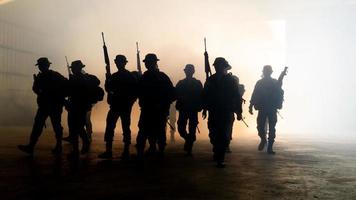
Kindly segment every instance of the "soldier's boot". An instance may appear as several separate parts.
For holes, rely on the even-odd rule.
[[[71,152],[69,153],[67,157],[69,158],[67,159],[78,159],[79,157],[79,147],[78,140],[77,142],[73,142],[72,144],[73,148]]]
[[[63,137],[62,140],[67,142],[71,143],[71,137],[69,136],[65,137]]]
[[[226,153],[232,153],[231,149],[230,148],[230,144],[229,144],[226,149]]]
[[[104,159],[112,159],[112,141],[108,141],[107,143],[106,141],[106,148],[105,152],[102,153],[98,155],[99,158]]]
[[[36,146],[37,140],[37,139],[30,138],[30,141],[28,145],[18,145],[18,149],[21,150],[21,151],[31,155],[33,155],[35,144]]]
[[[189,148],[189,143],[188,139],[185,138],[184,148],[184,152],[185,150],[187,152]]]
[[[223,153],[220,153],[216,154],[216,160],[217,164],[216,167],[219,168],[225,168],[226,164],[225,166],[224,159],[224,155]]]
[[[266,139],[261,137],[261,138],[260,142],[258,146],[258,150],[261,151],[263,150],[267,142],[267,140]]]
[[[33,155],[34,149],[34,147],[29,145],[18,145],[18,149],[21,151],[31,155]]]
[[[54,148],[53,150],[52,148],[52,152],[54,155],[58,155],[62,153],[62,140],[61,139],[57,139],[57,142],[55,147]]]
[[[83,140],[83,145],[81,150],[81,154],[87,154],[88,153],[90,149],[90,145],[89,141],[85,141],[85,143]]]
[[[158,154],[159,158],[163,159],[164,157],[165,145],[159,145],[158,150]]]
[[[276,153],[273,151],[273,147],[274,141],[269,141],[268,144],[267,149],[267,153],[273,155]]]
[[[187,154],[188,156],[192,156],[192,150],[194,141],[193,143],[193,141],[189,141],[189,144],[187,150]]]
[[[147,156],[151,156],[155,154],[156,154],[157,150],[156,148],[156,144],[150,144],[149,148],[146,150],[145,155]]]
[[[121,156],[122,159],[124,160],[128,160],[130,157],[130,144],[125,144],[124,146],[124,150]]]

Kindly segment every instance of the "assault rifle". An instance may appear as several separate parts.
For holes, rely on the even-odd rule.
[[[68,73],[68,77],[70,77],[72,73],[71,72],[70,66],[66,55],[65,58],[67,66]]]
[[[110,67],[110,61],[106,45],[104,37],[104,33],[102,32],[103,47],[104,57],[105,62],[106,66],[106,77],[109,78],[107,77],[111,76]]]
[[[211,70],[209,62],[209,58],[206,45],[206,38],[204,38],[204,44],[205,50],[204,54],[205,66],[206,79],[210,78],[208,77],[211,76],[212,72],[211,74]]]
[[[140,57],[140,53],[139,49],[138,42],[136,42],[136,47],[137,51],[136,55],[137,59],[137,70],[139,75],[142,75],[141,62]]]

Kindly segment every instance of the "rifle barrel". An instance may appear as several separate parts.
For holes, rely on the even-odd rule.
[[[104,34],[102,31],[102,38],[104,46],[107,45],[105,43]]]

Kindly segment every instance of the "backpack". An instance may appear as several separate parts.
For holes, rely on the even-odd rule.
[[[90,101],[92,104],[96,104],[98,102],[103,100],[104,96],[104,94],[105,94],[103,89],[99,86],[97,86],[93,88],[92,89],[90,93]]]

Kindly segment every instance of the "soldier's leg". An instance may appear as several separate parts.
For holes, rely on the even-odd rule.
[[[30,137],[30,140],[28,145],[19,145],[18,148],[22,151],[31,154],[33,153],[33,150],[39,138],[42,133],[45,122],[49,114],[48,110],[42,108],[38,108],[37,112],[35,116],[34,123]]]
[[[61,124],[62,108],[63,107],[60,107],[56,109],[51,111],[50,116],[51,121],[53,129],[55,133],[56,139],[56,145],[54,149],[51,151],[55,154],[61,153],[62,151],[62,142],[63,132],[63,128]]]
[[[91,110],[87,112],[86,115],[86,120],[85,129],[88,136],[90,143],[92,140],[92,135],[93,131],[92,129],[91,114]]]
[[[209,112],[208,123],[209,135],[210,143],[211,143],[213,147],[212,149],[213,153],[213,157],[214,161],[217,161],[217,129],[217,125],[215,117],[210,113]]]
[[[81,153],[84,154],[88,153],[90,147],[90,143],[88,135],[85,129],[86,120],[86,116],[87,112],[86,110],[80,110],[82,111],[78,112],[78,131],[80,138],[81,136],[82,142],[82,146]]]
[[[193,112],[189,113],[189,128],[188,143],[187,150],[188,154],[191,154],[192,150],[193,144],[196,140],[196,131],[198,123],[198,113],[196,112]]]
[[[232,139],[233,130],[233,126],[235,119],[233,115],[231,118],[231,121],[228,128],[228,143],[226,151],[226,153],[230,153],[232,152],[230,148],[230,143]]]
[[[72,151],[70,155],[71,156],[78,156],[79,152],[78,135],[79,135],[78,130],[79,132],[78,123],[78,118],[77,114],[75,110],[69,110],[68,115],[68,119],[69,133],[70,141],[72,145]]]
[[[147,119],[148,121],[145,111],[141,111],[140,117],[138,125],[139,129],[136,139],[136,142],[137,156],[139,160],[142,159],[143,159],[144,151],[146,143],[147,137]]]
[[[186,128],[187,123],[188,119],[188,113],[184,111],[181,110],[180,109],[177,123],[178,127],[178,132],[183,139],[186,140],[188,135]]]
[[[128,158],[129,156],[129,150],[131,142],[131,131],[130,127],[131,121],[131,108],[126,110],[121,113],[121,121],[123,134],[124,150],[122,156],[124,158]]]
[[[106,142],[107,146],[106,151],[112,151],[112,144],[114,136],[114,132],[116,127],[117,121],[120,115],[120,114],[117,110],[111,109],[110,109],[107,115],[106,122],[106,127],[105,131],[104,140]]]
[[[276,134],[275,136],[276,131],[275,127],[277,122],[277,114],[276,112],[272,112],[268,114],[269,130],[268,141],[268,145],[267,152],[270,154],[275,154],[275,152],[273,150],[273,145],[275,140]]]
[[[258,134],[261,140],[259,146],[258,144],[258,149],[259,151],[263,150],[264,147],[267,141],[266,136],[266,131],[265,127],[266,123],[267,115],[265,112],[261,111],[258,112],[257,120],[257,124]]]
[[[161,115],[163,116],[158,117],[157,126],[157,133],[156,131],[157,136],[157,140],[158,148],[160,155],[163,155],[165,149],[166,143],[166,134],[167,116],[165,115]]]

